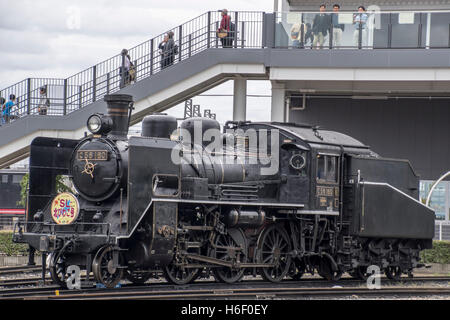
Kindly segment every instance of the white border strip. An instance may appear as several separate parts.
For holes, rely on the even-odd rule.
[[[364,182],[360,182],[360,184],[365,185],[372,185],[387,186],[399,193],[405,196],[419,204],[434,212],[435,211],[431,208],[422,203],[416,199],[407,194],[391,185],[387,183],[371,182],[366,181]]]

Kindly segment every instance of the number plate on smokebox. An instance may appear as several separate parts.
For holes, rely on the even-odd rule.
[[[81,161],[87,160],[100,161],[107,161],[108,159],[108,151],[104,150],[81,150],[77,151],[77,159]]]

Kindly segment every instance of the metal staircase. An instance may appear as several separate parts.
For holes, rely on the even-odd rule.
[[[193,77],[218,63],[234,64],[233,55],[225,53],[237,49],[263,49],[264,12],[230,12],[236,31],[233,35],[233,48],[222,49],[221,42],[215,35],[221,20],[220,12],[208,12],[166,32],[173,32],[178,51],[174,56],[173,65],[165,68],[160,67],[162,58],[158,45],[163,41],[164,33],[127,51],[136,69],[136,81],[125,86],[121,72],[122,58],[120,54],[80,72],[66,79],[29,78],[0,91],[0,97],[8,98],[11,93],[17,97],[17,102],[12,111],[13,118],[10,122],[0,127],[0,169],[28,156],[28,147],[33,137],[41,135],[75,138],[81,138],[88,115],[94,112],[102,112],[106,109],[102,98],[109,93],[127,93],[133,95],[138,103],[132,123],[141,120],[145,114],[166,109],[231,78],[235,72],[252,76],[261,76],[265,70],[256,71],[245,68],[240,71],[226,68],[198,77],[197,81],[192,81]],[[51,102],[46,116],[39,116],[38,107],[40,99],[39,90],[43,86],[47,87],[47,97]],[[216,51],[220,49],[223,61],[216,61],[208,51]],[[248,52],[248,58],[243,60],[251,64],[254,57],[254,53]],[[164,91],[170,83],[172,90],[164,98]],[[178,84],[185,79],[192,79],[184,87]],[[158,93],[158,97],[148,97]]]

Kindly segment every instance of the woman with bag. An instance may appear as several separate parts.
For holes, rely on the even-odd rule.
[[[228,13],[227,9],[222,9],[221,12],[222,18],[219,29],[217,31],[217,36],[220,38],[222,45],[223,48],[231,48],[233,43],[233,38],[234,36],[231,31],[231,24],[232,26],[231,18],[232,17],[227,14]]]
[[[295,23],[292,27],[290,31],[290,35],[292,42],[293,47],[303,47],[303,45],[306,41],[305,39],[305,35],[307,31],[307,27],[305,24]],[[302,36],[303,33],[303,38]]]

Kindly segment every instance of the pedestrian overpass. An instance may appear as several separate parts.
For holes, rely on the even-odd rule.
[[[310,102],[323,96],[354,99],[365,98],[376,102],[381,96],[389,98],[405,94],[422,96],[449,95],[450,75],[450,43],[433,48],[433,32],[427,32],[426,26],[420,25],[419,31],[411,46],[403,47],[396,46],[397,27],[404,28],[393,23],[391,18],[385,34],[375,29],[371,47],[351,46],[333,49],[330,38],[328,47],[322,50],[312,50],[307,47],[294,47],[289,39],[292,15],[281,13],[247,12],[231,12],[232,19],[237,27],[232,48],[223,48],[215,33],[220,23],[220,12],[208,12],[171,30],[179,49],[172,66],[161,69],[161,57],[157,46],[163,40],[163,34],[128,50],[137,72],[136,82],[125,87],[121,86],[121,72],[122,59],[120,55],[111,58],[66,79],[39,79],[29,78],[0,91],[0,96],[7,97],[14,93],[18,98],[16,119],[0,128],[0,169],[29,156],[29,145],[35,137],[41,136],[78,139],[84,136],[87,117],[96,112],[106,112],[106,105],[103,101],[104,95],[116,93],[133,95],[135,101],[131,124],[139,123],[145,115],[155,112],[161,112],[229,80],[234,80],[233,120],[246,120],[246,80],[270,80],[272,85],[271,119],[275,121],[287,121],[291,118],[301,122],[312,119],[320,124],[321,119],[338,119],[333,113],[340,113],[338,104],[330,107],[325,115],[320,111],[322,106],[311,108]],[[39,91],[40,86],[46,86],[51,105],[47,116],[38,115]],[[296,105],[290,100],[294,96],[303,97],[303,103]],[[339,120],[344,129],[348,126],[348,118]],[[430,128],[417,126],[415,128],[428,132]],[[352,124],[358,124],[358,119],[351,119]],[[449,159],[450,155],[445,155],[439,159]],[[450,39],[448,34],[438,37]],[[303,19],[307,14],[297,13]],[[379,40],[387,38],[386,45]],[[429,34],[431,38],[427,39],[423,34]],[[372,144],[369,138],[365,143]]]

